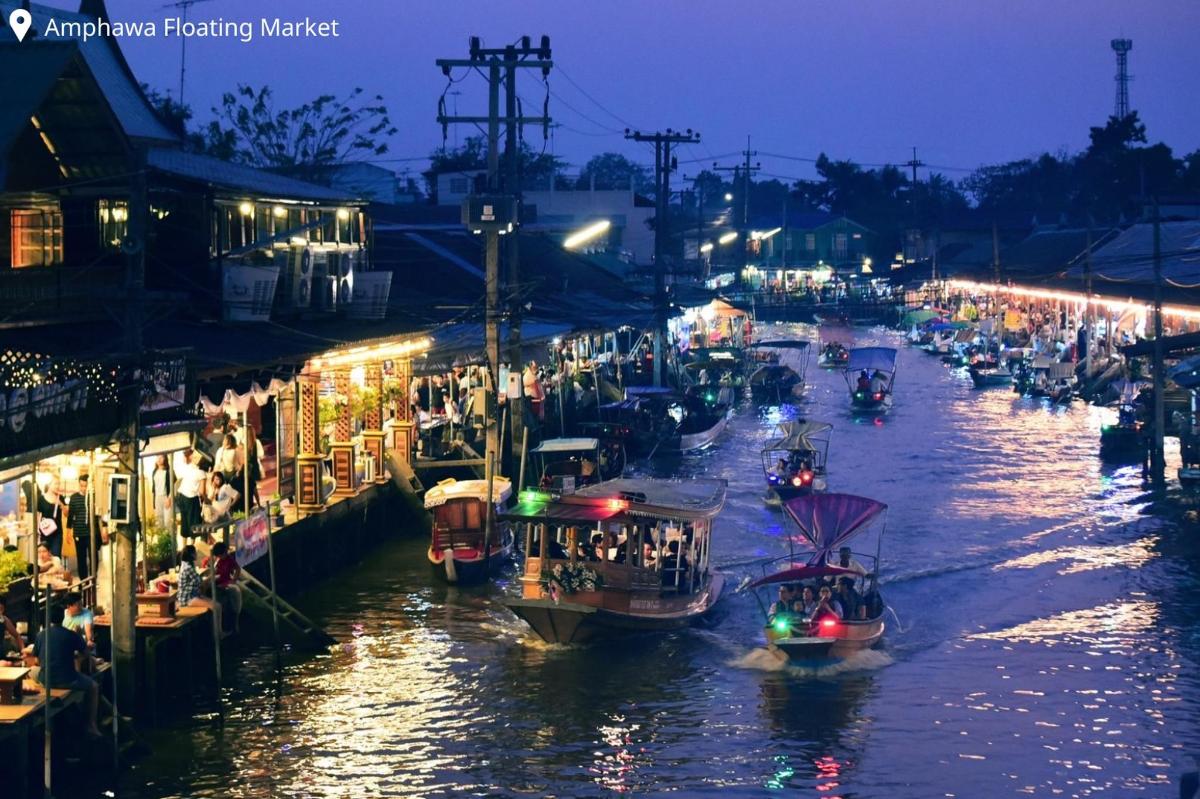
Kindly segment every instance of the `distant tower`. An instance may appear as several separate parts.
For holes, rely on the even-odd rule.
[[[1111,48],[1117,55],[1117,73],[1115,78],[1117,85],[1115,107],[1115,116],[1122,119],[1130,113],[1129,102],[1128,84],[1130,79],[1127,69],[1128,54],[1133,45],[1132,40],[1123,38],[1111,40]]]

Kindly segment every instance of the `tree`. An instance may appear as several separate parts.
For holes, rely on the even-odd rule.
[[[436,197],[437,175],[449,172],[479,172],[487,170],[487,138],[482,135],[470,136],[459,146],[452,149],[440,148],[430,153],[430,167],[422,172],[430,197]],[[522,140],[519,150],[518,181],[524,191],[550,187],[550,175],[555,175],[566,165],[560,158],[544,152],[535,152]],[[501,174],[504,175],[503,156],[501,162]],[[562,184],[556,180],[556,188]]]
[[[638,192],[653,191],[651,177],[647,168],[628,159],[623,155],[609,152],[592,157],[584,166],[578,181],[578,188],[588,188],[594,183],[595,189],[631,189]]]
[[[378,157],[388,152],[387,138],[398,132],[391,122],[381,96],[365,97],[363,89],[356,88],[343,98],[327,94],[294,108],[277,110],[269,86],[257,89],[239,83],[236,91],[223,94],[220,107],[211,109],[216,117],[203,131],[205,145],[220,148],[232,145],[234,159],[248,165],[267,168],[298,168],[338,164],[356,158]]]

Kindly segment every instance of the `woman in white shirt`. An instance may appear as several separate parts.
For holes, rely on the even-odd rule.
[[[227,484],[232,483],[241,470],[243,462],[242,452],[233,434],[227,434],[224,439],[222,447],[217,450],[214,457],[214,470],[222,475]]]
[[[209,493],[210,498],[202,503],[202,516],[205,522],[212,523],[227,518],[233,505],[237,501],[239,494],[224,478],[221,472],[215,472],[211,478],[211,487]]]

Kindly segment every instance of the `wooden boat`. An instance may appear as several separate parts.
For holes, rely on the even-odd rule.
[[[968,372],[975,387],[980,389],[992,387],[1010,385],[1014,379],[1012,371],[996,362],[979,362],[968,367]]]
[[[724,577],[710,568],[710,544],[714,520],[724,506],[727,485],[724,480],[696,479],[684,481],[620,478],[584,488],[572,495],[533,491],[522,492],[519,503],[502,517],[518,527],[526,555],[520,581],[521,596],[504,602],[515,614],[527,622],[542,639],[551,643],[582,643],[599,637],[683,628],[708,612],[723,594]]]
[[[600,481],[603,461],[599,439],[587,437],[547,439],[528,451],[529,459],[535,480],[528,483],[545,489],[570,490]]]
[[[796,562],[794,553],[784,557],[783,568],[778,568],[779,561],[764,566],[764,576],[746,585],[755,595],[766,618],[764,633],[769,648],[782,653],[791,661],[809,663],[843,659],[857,652],[874,647],[881,641],[885,630],[883,616],[885,608],[878,586],[879,546],[883,531],[881,521],[874,557],[850,552],[847,566],[842,566],[835,553],[846,542],[864,532],[885,513],[887,506],[872,499],[846,494],[801,495],[784,503],[784,509],[814,551],[807,561]],[[855,593],[861,598],[860,611],[847,617],[824,613],[805,615],[802,607],[789,602],[767,606],[757,590],[767,586],[792,586],[806,584],[814,588],[827,580],[840,581],[847,580],[856,585]],[[870,572],[857,561],[857,557],[867,557],[872,566]]]
[[[425,492],[424,505],[433,517],[431,542],[426,555],[435,572],[451,584],[481,583],[512,555],[513,537],[510,525],[498,521],[495,525],[495,539],[485,543],[487,480],[456,480],[451,477],[431,487]],[[511,495],[511,483],[507,478],[493,477],[492,496],[496,514],[500,514]]]
[[[843,374],[850,395],[851,411],[855,413],[874,413],[888,410],[892,404],[892,395],[896,371],[896,360],[897,352],[894,348],[880,347],[852,348],[848,364]]]
[[[668,387],[626,387],[626,400],[601,407],[603,421],[623,431],[628,431],[623,440],[631,455],[647,457],[658,454],[676,454],[698,450],[710,446],[724,430],[731,412],[734,395],[732,387],[715,384],[696,385],[681,393]]]
[[[801,340],[773,340],[757,342],[750,349],[752,369],[746,381],[755,400],[780,403],[788,399],[797,399],[803,396],[805,388],[805,380],[809,359],[809,342]]]
[[[824,491],[826,487],[826,466],[832,425],[821,422],[796,420],[780,423],[777,428],[777,436],[765,445],[761,454],[767,489],[765,500],[769,505],[777,505],[796,496]]]

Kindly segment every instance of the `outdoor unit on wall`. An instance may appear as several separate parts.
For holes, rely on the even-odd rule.
[[[290,260],[290,304],[296,308],[309,308],[312,301],[312,252],[307,246],[294,246],[289,250]]]
[[[354,275],[357,268],[359,251],[355,250],[346,250],[338,253],[337,268],[336,272],[337,278],[336,292],[338,305],[344,307],[350,303],[353,297],[353,289]]]
[[[328,252],[312,248],[311,252],[312,283],[311,298],[311,309],[319,311],[331,311],[335,310],[331,278],[329,268]]]

